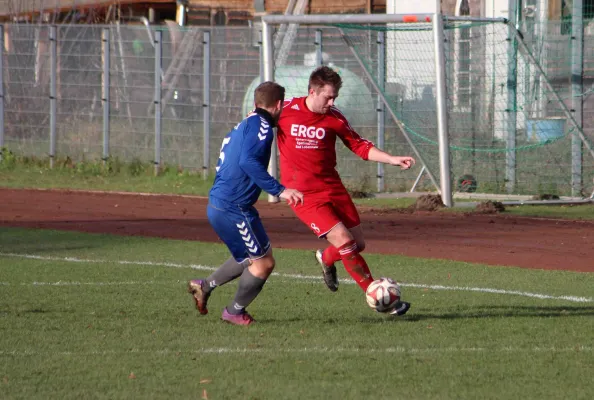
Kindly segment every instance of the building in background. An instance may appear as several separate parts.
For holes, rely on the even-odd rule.
[[[6,21],[66,23],[72,22],[87,23],[101,23],[124,19],[130,21],[144,16],[152,23],[177,19],[191,25],[248,25],[250,21],[265,13],[284,13],[291,2],[286,0],[139,0],[6,0],[0,4],[0,18]],[[386,0],[336,0],[331,2],[324,0],[308,0],[304,13],[384,13],[386,9]]]
[[[0,3],[0,18],[5,21],[56,23],[103,23],[118,20],[132,21],[144,16],[152,23],[159,23],[165,20],[180,20],[191,25],[246,25],[264,13],[273,14],[285,13],[290,5],[297,1],[285,0],[61,0],[5,0]],[[318,14],[343,13],[381,13],[390,12],[395,3],[400,3],[410,9],[417,7],[424,10],[428,3],[436,4],[444,15],[455,15],[461,8],[468,8],[470,16],[487,16],[500,13],[507,9],[508,0],[434,0],[414,2],[407,0],[401,2],[393,0],[306,0],[304,13]],[[546,13],[547,18],[556,20],[570,16],[571,0],[544,0],[539,2]],[[584,5],[585,11],[594,9],[594,0],[585,0]],[[533,8],[536,0],[529,0],[525,2],[527,10]]]

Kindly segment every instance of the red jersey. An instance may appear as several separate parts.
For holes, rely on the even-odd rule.
[[[374,145],[354,131],[345,117],[337,108],[333,107],[325,114],[314,113],[307,108],[305,101],[306,97],[287,99],[278,123],[277,139],[280,156],[280,165],[281,181],[284,186],[303,191],[318,190],[334,184],[340,184],[341,180],[336,169],[336,137],[340,138],[346,147],[363,159],[367,161],[369,151]]]

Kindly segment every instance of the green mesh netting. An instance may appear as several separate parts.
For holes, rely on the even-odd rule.
[[[475,182],[473,189],[481,192],[531,194],[547,193],[562,195],[572,195],[572,177],[580,160],[583,173],[581,192],[589,195],[594,175],[594,158],[591,153],[594,134],[594,88],[587,87],[579,94],[584,100],[583,129],[576,128],[565,111],[572,109],[571,64],[572,37],[562,33],[562,22],[522,26],[525,47],[514,41],[508,26],[502,23],[445,23],[446,49],[447,106],[451,157],[451,172],[455,190],[457,184],[470,176]],[[385,32],[386,83],[381,92],[388,101],[389,112],[400,122],[391,131],[397,135],[406,134],[435,177],[439,178],[439,160],[435,88],[435,54],[432,25],[428,23],[412,24],[390,24],[381,26],[341,25],[336,27],[352,46],[368,77],[373,77],[377,84],[377,52],[370,43],[370,33]],[[585,34],[585,83],[594,66],[594,58],[591,46],[594,38]]]

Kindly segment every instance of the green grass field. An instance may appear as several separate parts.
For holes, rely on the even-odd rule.
[[[250,327],[230,326],[219,321],[220,312],[234,294],[235,282],[217,289],[211,298],[209,316],[199,316],[185,287],[188,279],[204,276],[228,256],[224,246],[184,241],[9,228],[0,228],[0,399],[147,398],[262,399],[590,399],[594,390],[594,274],[524,269],[370,254],[366,256],[376,276],[387,275],[403,281],[403,296],[414,304],[410,313],[399,319],[390,319],[368,309],[359,288],[345,280],[336,294],[324,287],[310,251],[276,250],[277,271],[249,309],[258,322]]]

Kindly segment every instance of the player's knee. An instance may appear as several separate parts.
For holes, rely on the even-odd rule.
[[[267,258],[266,259],[264,268],[270,273],[274,270],[276,263],[275,258],[271,256]]]
[[[335,247],[339,248],[353,241],[354,239],[350,232],[345,229],[335,230],[331,231],[327,238]]]
[[[355,240],[351,234],[347,231],[345,230],[344,232],[340,232],[342,233],[336,237],[335,241],[338,242],[338,246],[334,245],[339,248],[353,242]],[[356,246],[359,246],[358,242]]]
[[[275,267],[275,258],[270,254],[260,259],[253,260],[250,269],[253,274],[264,279],[266,279],[273,271]]]

